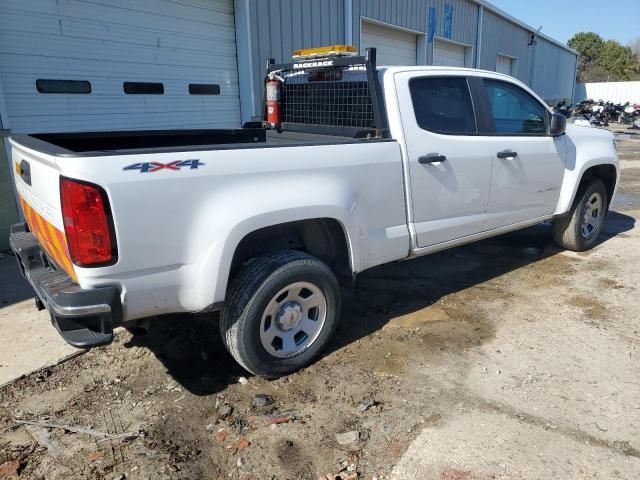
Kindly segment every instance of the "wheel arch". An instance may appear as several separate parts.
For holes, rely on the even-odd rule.
[[[601,164],[599,165],[595,165],[587,169],[583,174],[577,187],[576,191],[580,189],[582,185],[596,178],[601,180],[604,184],[607,191],[607,208],[608,208],[615,192],[617,180],[617,171],[614,165],[610,164]]]
[[[199,295],[209,299],[203,303],[215,307],[224,301],[228,286],[244,264],[251,259],[275,250],[296,249],[306,252],[327,263],[338,277],[351,277],[358,271],[361,260],[357,254],[364,246],[356,246],[355,226],[351,224],[350,217],[337,206],[327,209],[304,211],[299,211],[294,215],[290,212],[271,212],[246,219],[232,228],[222,244],[213,247],[206,261],[202,262],[199,271]]]
[[[229,283],[234,278],[245,263],[253,258],[278,250],[290,249],[303,251],[319,259],[329,266],[337,276],[353,275],[355,269],[348,234],[344,225],[339,220],[329,217],[321,217],[285,222],[256,229],[246,234],[238,244],[234,250],[229,272]]]
[[[572,171],[566,173],[555,214],[557,216],[565,215],[570,211],[578,192],[582,185],[594,178],[602,180],[607,191],[608,200],[607,205],[609,206],[615,194],[618,183],[619,173],[617,165],[613,162],[606,162],[594,161],[584,166],[579,175],[575,175]]]

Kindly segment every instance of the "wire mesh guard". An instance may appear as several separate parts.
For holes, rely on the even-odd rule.
[[[345,67],[327,67],[315,69],[295,70],[285,70],[280,72],[280,76],[285,80],[282,91],[283,122],[301,124],[343,127],[368,128],[375,128],[375,119],[365,64]]]

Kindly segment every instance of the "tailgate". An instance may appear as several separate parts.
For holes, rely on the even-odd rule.
[[[70,258],[65,235],[60,202],[60,174],[54,157],[24,147],[11,138],[13,170],[18,198],[23,214],[31,232],[35,235],[43,249],[54,264],[65,271],[72,279],[76,280],[74,268]]]

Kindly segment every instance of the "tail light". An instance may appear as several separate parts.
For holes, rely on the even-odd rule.
[[[117,250],[113,225],[107,196],[105,191],[99,186],[62,177],[60,184],[63,220],[67,241],[72,262],[79,267],[103,266],[115,263],[117,259]]]

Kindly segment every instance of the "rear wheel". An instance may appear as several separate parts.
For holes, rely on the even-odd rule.
[[[583,184],[579,190],[569,215],[554,222],[553,229],[554,240],[561,247],[575,251],[584,251],[592,248],[595,244],[603,226],[608,208],[608,198],[606,189],[602,181],[598,179],[593,179]]]
[[[230,287],[227,303],[221,317],[220,328],[225,346],[237,362],[251,373],[268,378],[274,378],[297,370],[311,363],[329,343],[337,325],[340,308],[340,293],[338,283],[332,271],[321,261],[303,252],[287,250],[257,258],[241,271]]]

